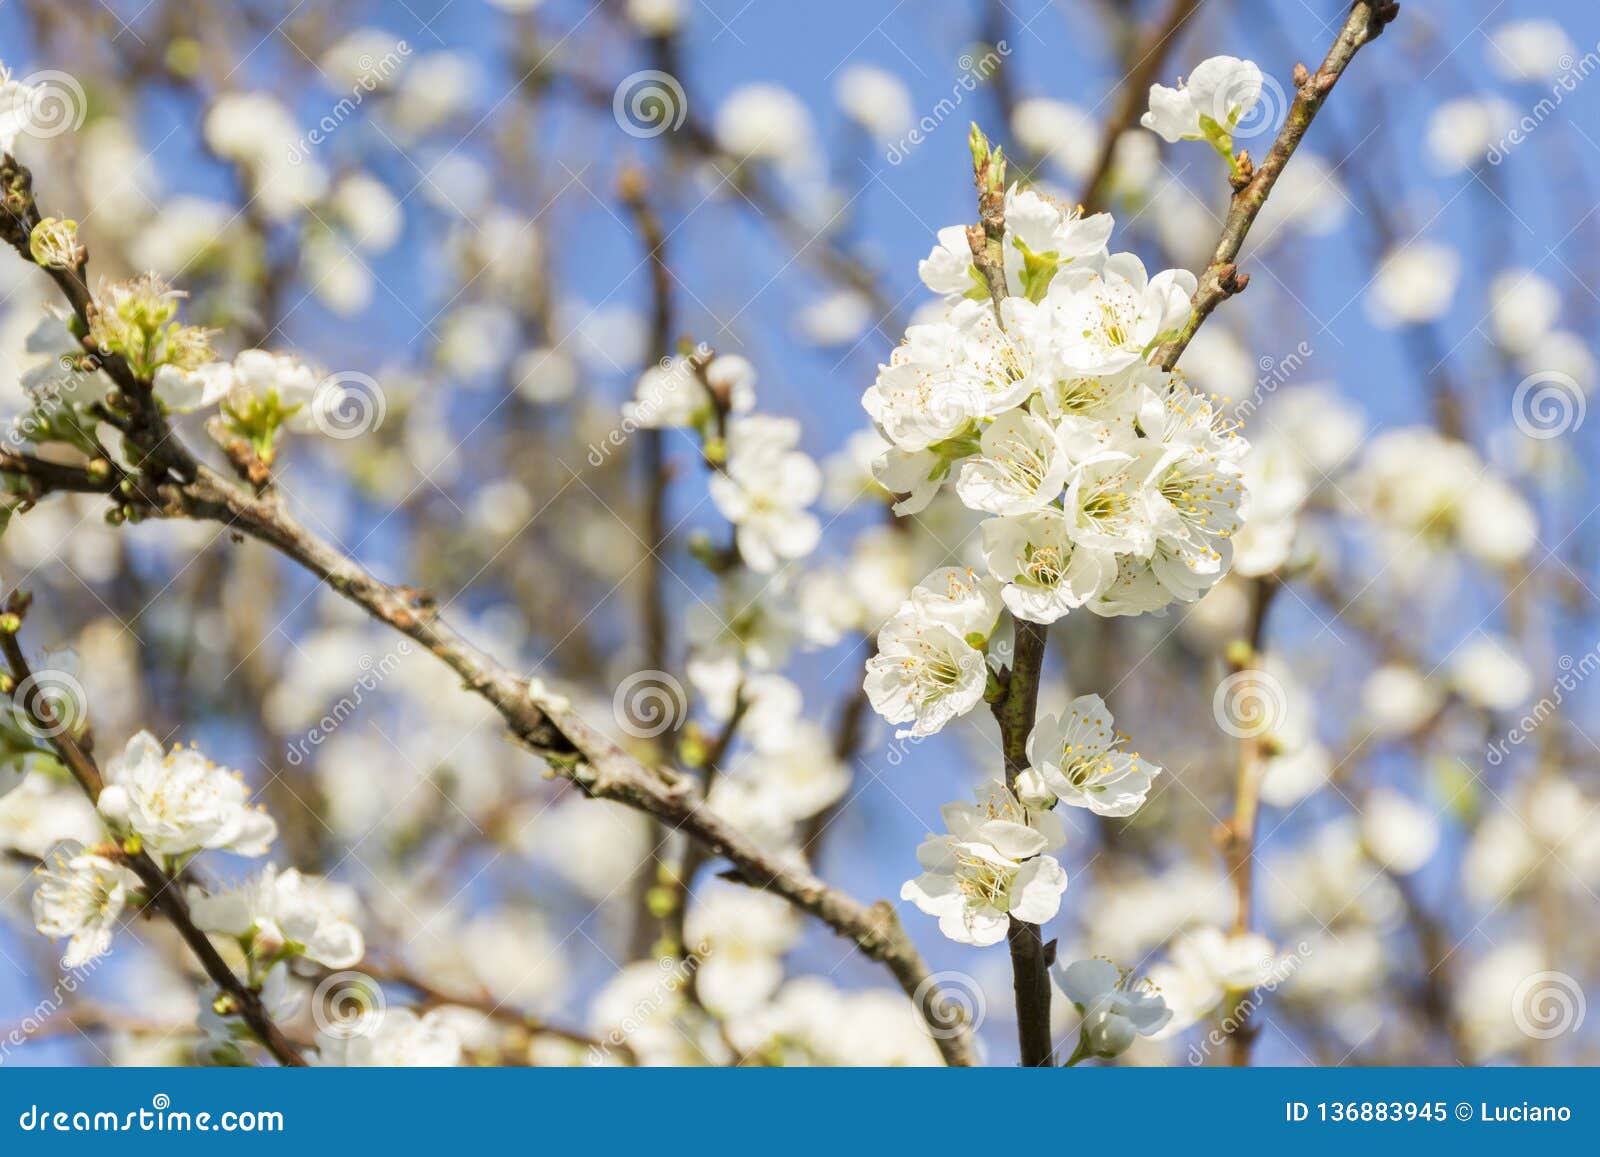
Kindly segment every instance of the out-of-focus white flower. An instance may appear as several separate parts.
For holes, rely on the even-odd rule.
[[[391,248],[399,239],[404,226],[404,215],[400,203],[382,182],[365,173],[355,173],[340,180],[330,197],[330,208],[351,236],[356,246],[370,252],[382,252]]]
[[[1369,314],[1375,324],[1385,328],[1430,322],[1442,316],[1452,301],[1461,271],[1460,254],[1451,247],[1439,243],[1417,240],[1390,252],[1382,258],[1366,300]]]
[[[797,319],[798,328],[807,338],[821,346],[830,347],[846,345],[855,341],[874,325],[875,313],[870,299],[855,290],[839,289],[801,309]]]
[[[1550,962],[1540,945],[1525,939],[1510,939],[1497,944],[1468,967],[1455,993],[1455,1011],[1480,1058],[1527,1047],[1534,1039],[1527,1031],[1528,1006],[1517,999],[1520,988],[1529,977],[1547,970]]]
[[[1444,173],[1453,173],[1482,164],[1491,150],[1504,138],[1516,119],[1516,112],[1509,103],[1496,96],[1466,96],[1442,102],[1431,112],[1426,131],[1426,145],[1435,165]]]
[[[836,85],[836,96],[841,108],[848,116],[879,141],[887,142],[898,138],[910,128],[914,118],[911,97],[903,81],[889,71],[866,65],[851,65],[841,74]]]
[[[10,72],[0,62],[0,153],[13,153],[17,136],[25,130],[30,122],[32,104],[35,98],[35,89],[13,79]]]
[[[1493,711],[1509,711],[1524,704],[1533,692],[1533,675],[1524,662],[1513,653],[1508,642],[1480,633],[1458,649],[1451,662],[1451,676],[1453,684],[1463,697],[1476,706]]]
[[[222,93],[206,113],[203,130],[207,144],[218,155],[241,166],[249,176],[254,205],[271,220],[287,220],[326,193],[327,174],[320,164],[306,154],[300,130],[289,107],[265,92]]]
[[[1508,81],[1553,81],[1573,67],[1576,50],[1565,30],[1557,21],[1546,19],[1524,19],[1506,22],[1489,33],[1486,55],[1490,68]]]
[[[791,419],[761,415],[742,418],[730,423],[726,468],[710,477],[710,496],[720,512],[736,527],[736,541],[744,563],[759,573],[772,573],[783,562],[801,558],[813,550],[820,538],[821,524],[806,508],[815,501],[821,491],[821,471],[810,457],[796,448],[800,435],[800,425]]]
[[[348,91],[359,87],[365,90],[381,91],[390,87],[409,51],[403,51],[400,44],[393,35],[375,27],[360,27],[345,33],[325,51],[318,62],[318,71],[330,86]]]
[[[1051,975],[1061,990],[1077,1007],[1081,1015],[1080,1050],[1088,1055],[1109,1058],[1125,1053],[1137,1036],[1155,1035],[1173,1016],[1160,994],[1104,959],[1095,958],[1051,966]]]
[[[564,351],[548,347],[528,349],[518,356],[511,368],[518,392],[530,402],[541,405],[558,403],[573,397],[579,382],[579,369]]]
[[[1559,293],[1552,283],[1532,270],[1516,269],[1501,272],[1492,279],[1489,288],[1491,326],[1496,340],[1507,352],[1515,356],[1528,353],[1553,329],[1560,312],[1561,302]]]
[[[1391,662],[1377,668],[1367,677],[1362,690],[1362,708],[1368,724],[1380,738],[1397,738],[1412,734],[1435,715],[1443,700],[1443,692],[1412,667]]]
[[[1401,874],[1413,873],[1431,858],[1439,843],[1439,827],[1437,819],[1425,808],[1392,789],[1385,788],[1372,792],[1363,803],[1361,810],[1362,833],[1368,852],[1386,868]]]
[[[138,836],[146,849],[160,856],[177,856],[203,849],[226,849],[248,856],[264,855],[278,831],[275,821],[264,811],[249,804],[249,791],[240,774],[212,763],[193,747],[164,752],[152,735],[140,731],[105,767],[106,786],[96,803],[101,814],[117,832]]]
[[[1094,162],[1098,148],[1099,126],[1080,106],[1052,99],[1034,97],[1018,101],[1012,116],[1012,131],[1023,148],[1050,161],[1071,177],[1081,178],[1087,175]]]
[[[738,885],[717,883],[697,891],[686,915],[685,936],[700,957],[695,988],[707,1007],[722,1016],[744,1014],[769,999],[783,980],[782,957],[798,940],[801,930],[793,908],[781,898]]]
[[[25,764],[17,762],[0,771],[0,850],[13,850],[43,860],[53,848],[65,843],[87,846],[102,837],[103,827],[93,806],[80,790],[57,782],[40,770],[24,770]]]
[[[1258,933],[1224,934],[1220,929],[1208,926],[1190,930],[1172,944],[1170,962],[1156,965],[1150,972],[1150,981],[1172,1010],[1172,1019],[1155,1034],[1164,1038],[1184,1029],[1217,1008],[1227,996],[1260,987],[1275,977],[1282,966],[1270,941]]]
[[[1595,356],[1586,338],[1567,330],[1554,330],[1541,338],[1535,345],[1519,358],[1519,368],[1525,373],[1561,374],[1571,379],[1586,394],[1592,392],[1599,373]]]
[[[316,1050],[308,1059],[323,1067],[455,1067],[461,1063],[461,1041],[445,1010],[437,1009],[420,1016],[413,1009],[389,1008],[370,1014],[358,1033],[348,1036],[318,1033]]]
[[[718,145],[738,162],[791,162],[808,160],[815,148],[811,117],[804,103],[789,90],[773,84],[759,83],[742,86],[730,93],[716,113],[714,130]]]
[[[61,965],[74,969],[104,954],[108,949],[131,890],[137,886],[137,879],[123,866],[96,854],[82,853],[58,860],[41,871],[31,904],[37,931],[49,939],[68,938],[68,946]]]
[[[419,137],[442,127],[470,107],[476,96],[480,74],[478,65],[463,55],[452,51],[434,51],[413,59],[396,84],[387,110],[390,121],[409,138]],[[436,173],[429,168],[430,182]]]
[[[642,32],[649,36],[664,37],[673,34],[682,26],[685,14],[685,0],[627,0],[626,13],[629,20]]]
[[[1474,449],[1424,426],[1390,429],[1372,440],[1345,486],[1365,515],[1384,526],[1395,529],[1410,540],[1438,546],[1458,541],[1461,547],[1484,562],[1503,566],[1525,557],[1536,541],[1537,524],[1533,509],[1509,484],[1488,471]]]

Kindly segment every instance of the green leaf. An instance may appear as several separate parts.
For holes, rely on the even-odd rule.
[[[989,300],[991,295],[987,280],[974,264],[969,264],[967,268],[969,277],[974,284],[966,290],[963,296],[968,300],[985,301]]]

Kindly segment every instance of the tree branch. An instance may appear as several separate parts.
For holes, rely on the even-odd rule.
[[[214,984],[231,998],[239,1015],[268,1052],[284,1066],[298,1067],[306,1064],[298,1049],[267,1014],[258,993],[247,986],[229,967],[205,933],[194,924],[186,901],[176,883],[145,851],[124,855],[125,861],[142,882],[151,903],[177,930]],[[42,695],[24,695],[13,699],[50,743],[92,802],[97,800],[105,782],[96,763],[60,721]],[[4,654],[15,687],[26,684],[32,674],[13,630],[0,631],[0,653]]]
[[[1283,126],[1265,157],[1256,163],[1252,177],[1232,196],[1231,207],[1213,256],[1200,277],[1189,320],[1180,334],[1157,351],[1156,363],[1163,369],[1171,370],[1199,328],[1221,302],[1243,290],[1249,278],[1238,271],[1235,262],[1248,233],[1287,162],[1302,141],[1310,125],[1356,52],[1378,37],[1399,12],[1399,5],[1391,0],[1358,0],[1317,72],[1308,74],[1302,65],[1295,69],[1296,93]]]

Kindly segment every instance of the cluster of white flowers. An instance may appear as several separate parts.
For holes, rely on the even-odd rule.
[[[1162,996],[1149,983],[1138,980],[1101,957],[1052,966],[1052,974],[1061,990],[1075,1005],[1081,1017],[1079,1050],[1081,1054],[1105,1058],[1114,1057],[1126,1051],[1137,1036],[1151,1036],[1165,1027],[1173,1015]]]
[[[940,322],[912,326],[865,396],[864,405],[890,446],[873,464],[878,481],[903,498],[896,513],[920,512],[952,475],[962,504],[990,516],[980,528],[988,577],[930,576],[883,629],[867,681],[873,704],[890,722],[915,722],[909,734],[928,735],[980,701],[986,676],[979,649],[990,635],[1000,603],[1020,619],[1048,624],[1079,607],[1107,616],[1156,612],[1175,600],[1194,601],[1227,573],[1246,498],[1238,462],[1248,449],[1210,400],[1147,359],[1187,318],[1195,277],[1179,269],[1148,276],[1137,256],[1105,252],[1112,225],[1109,215],[1079,216],[1034,193],[1013,188],[1005,196],[1005,296],[996,315],[961,226],[945,229],[920,273],[949,306]]]
[[[266,962],[294,954],[331,968],[348,968],[359,962],[365,953],[364,939],[354,920],[358,908],[354,892],[346,886],[301,874],[296,868],[281,872],[270,863],[261,873],[232,890],[212,895],[191,886],[188,899],[196,926],[205,931],[235,937],[253,958]]]
[[[151,734],[140,731],[105,768],[106,785],[98,800],[98,809],[114,833],[134,840],[153,855],[172,860],[203,850],[227,849],[244,856],[264,856],[278,832],[273,817],[249,802],[249,789],[238,773],[211,762],[194,747],[164,750]]]
[[[240,352],[232,361],[212,361],[187,370],[169,364],[158,369],[153,380],[158,397],[171,409],[183,413],[219,404],[232,427],[250,436],[263,431],[269,445],[272,433],[281,425],[302,433],[316,430],[316,411],[321,374],[292,355],[253,349]]]
[[[1098,695],[1082,695],[1059,714],[1041,716],[1028,739],[1029,767],[1017,776],[1014,790],[998,779],[982,786],[976,804],[951,803],[941,810],[948,834],[928,837],[917,853],[925,873],[904,885],[901,896],[939,919],[941,931],[955,941],[976,945],[994,944],[1004,937],[1011,918],[1039,925],[1055,916],[1068,883],[1065,871],[1049,853],[1065,845],[1065,830],[1053,810],[1058,802],[1106,816],[1125,817],[1140,809],[1160,768],[1121,748],[1127,739],[1115,731],[1111,715]]]

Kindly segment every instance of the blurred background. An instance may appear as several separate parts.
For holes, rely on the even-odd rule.
[[[332,5],[164,0],[16,0],[0,8],[0,53],[15,76],[60,93],[60,129],[18,139],[44,212],[78,220],[95,276],[168,275],[224,349],[289,350],[360,385],[349,437],[289,439],[277,475],[293,510],[384,578],[423,589],[486,650],[571,697],[585,717],[652,761],[717,742],[731,691],[691,663],[760,637],[769,720],[731,736],[713,806],[860,899],[895,898],[939,809],[1001,769],[993,720],[979,710],[925,743],[896,740],[860,696],[867,640],[927,570],[977,558],[976,519],[950,496],[897,522],[865,469],[876,445],[859,398],[929,295],[916,276],[939,228],[975,218],[967,126],[979,123],[1036,189],[1117,215],[1112,247],[1198,272],[1214,248],[1230,192],[1214,154],[1139,129],[1145,90],[1220,52],[1256,60],[1269,84],[1235,143],[1261,155],[1283,121],[1295,62],[1319,63],[1346,12],[1327,0],[932,0],[792,5],[740,0],[410,0]],[[1271,941],[1253,1054],[1260,1064],[1592,1063],[1600,1039],[1584,999],[1600,980],[1596,561],[1593,390],[1600,241],[1600,16],[1584,2],[1405,2],[1398,22],[1355,60],[1272,195],[1240,259],[1249,290],[1221,307],[1182,359],[1192,382],[1231,401],[1249,439],[1253,513],[1234,574],[1196,605],[1131,620],[1072,615],[1053,628],[1043,709],[1095,691],[1162,774],[1150,804],[1128,821],[1069,814],[1068,892],[1050,936],[1064,958],[1102,954],[1180,995],[1211,930],[1239,927],[1241,891],[1216,842],[1244,760],[1264,779],[1247,927]],[[885,974],[827,931],[702,870],[685,901],[680,842],[645,819],[548,776],[447,673],[267,550],[199,524],[107,525],[99,500],[58,495],[12,517],[0,541],[0,575],[36,595],[26,640],[79,681],[105,751],[143,727],[241,770],[283,828],[273,859],[339,880],[358,895],[370,976],[389,1003],[446,1007],[472,1061],[581,1064],[626,1021],[621,1059],[661,1063],[926,1063],[938,1059]],[[64,993],[58,954],[30,925],[30,862],[91,826],[87,807],[41,771],[0,801],[0,1034],[27,1023],[6,1064],[192,1063],[198,986],[171,931],[137,918],[106,959]],[[640,432],[623,415],[639,375],[685,341],[749,360],[759,412],[794,417],[825,476],[819,549],[758,582],[705,565],[726,533],[688,431]],[[1016,1061],[1007,951],[957,946],[904,903],[907,930],[972,1009],[990,1063]],[[0,264],[0,399],[16,414],[49,282],[15,258]],[[699,993],[661,992],[653,948],[678,919],[712,947]],[[1205,1041],[1215,1008],[1120,1063],[1223,1063]],[[1270,675],[1240,721],[1225,692],[1230,649],[1254,634]],[[655,690],[644,708],[616,693],[644,672]],[[647,257],[658,230],[666,276]]]

